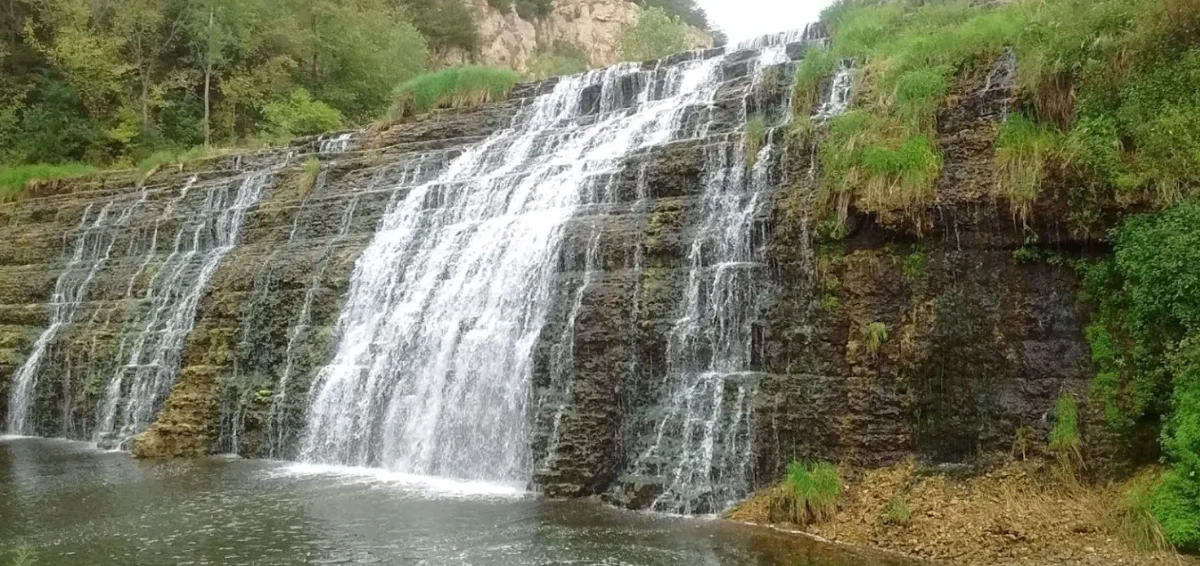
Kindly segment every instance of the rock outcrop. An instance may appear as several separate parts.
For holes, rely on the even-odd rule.
[[[641,10],[637,4],[628,0],[553,0],[549,13],[531,20],[523,19],[514,9],[504,12],[494,7],[486,0],[464,0],[473,14],[479,34],[479,46],[475,54],[458,47],[434,54],[434,66],[453,66],[472,62],[493,66],[506,66],[523,73],[529,70],[529,63],[538,53],[555,49],[559,46],[569,46],[585,56],[589,67],[605,67],[617,62],[617,38],[622,26],[636,22]],[[711,47],[712,39],[702,31],[692,28],[696,47]]]

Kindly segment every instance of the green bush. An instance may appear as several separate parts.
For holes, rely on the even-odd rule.
[[[268,132],[278,140],[286,140],[295,136],[316,134],[337,129],[342,126],[342,117],[340,112],[321,101],[313,99],[306,89],[298,88],[293,90],[286,99],[268,103],[262,108],[267,125]]]
[[[397,88],[393,113],[398,118],[440,108],[454,108],[478,105],[504,99],[519,80],[519,75],[510,69],[484,66],[448,67],[440,71],[422,74],[402,84]]]
[[[78,177],[93,173],[97,170],[89,165],[74,163],[56,165],[44,164],[21,165],[0,168],[0,201],[18,197],[25,188],[28,182],[34,180],[49,180]]]
[[[807,524],[830,520],[835,513],[841,490],[841,480],[839,472],[834,465],[824,461],[810,462],[793,461],[789,465],[785,482],[790,498],[793,520],[798,524]]]
[[[1200,296],[1194,290],[1200,287],[1200,204],[1184,204],[1156,213],[1128,218],[1114,236],[1114,258],[1092,264],[1084,270],[1083,295],[1095,308],[1087,334],[1097,372],[1092,388],[1111,425],[1121,432],[1139,423],[1150,425],[1162,423],[1162,444],[1167,461],[1172,467],[1155,493],[1150,506],[1170,542],[1181,549],[1200,550],[1200,336]]]
[[[617,50],[619,58],[624,61],[643,61],[656,59],[672,54],[690,50],[693,46],[686,27],[677,17],[669,16],[662,8],[652,7],[643,11],[635,23],[624,25],[617,36]]]

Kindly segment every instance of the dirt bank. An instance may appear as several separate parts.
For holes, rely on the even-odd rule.
[[[1200,559],[1163,551],[1142,551],[1135,549],[1123,522],[1122,503],[1130,484],[1083,485],[1063,479],[1048,465],[1034,462],[1011,464],[984,475],[958,476],[920,469],[911,462],[867,473],[846,482],[833,520],[817,525],[800,526],[788,523],[784,486],[763,489],[727,515],[728,519],[798,530],[835,542],[872,547],[942,563],[977,565],[1156,565],[1161,564],[1200,565]]]

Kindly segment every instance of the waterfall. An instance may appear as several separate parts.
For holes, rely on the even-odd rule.
[[[255,204],[288,159],[284,158],[280,163],[230,179],[222,179],[200,187],[204,192],[203,205],[181,224],[175,235],[172,250],[153,276],[141,300],[149,304],[133,323],[136,330],[128,349],[122,344],[118,370],[108,381],[99,409],[94,439],[103,447],[124,447],[129,439],[149,426],[169,393],[179,369],[184,341],[194,325],[196,308],[202,293],[222,260],[237,244],[248,208]],[[173,212],[174,205],[183,199],[195,188],[193,179],[187,183],[156,224],[164,220]]]
[[[655,511],[685,514],[720,512],[749,493],[755,464],[753,446],[754,413],[751,401],[757,394],[758,378],[754,323],[768,280],[761,244],[764,235],[760,217],[771,192],[779,182],[775,173],[778,156],[777,130],[792,119],[790,93],[782,101],[783,112],[763,134],[763,144],[749,144],[751,131],[707,145],[700,220],[686,258],[688,278],[677,318],[668,337],[665,377],[650,440],[639,450],[631,466],[632,476],[658,484],[662,488],[648,506]],[[742,123],[749,123],[751,104],[761,111],[759,91],[770,68],[789,61],[786,50],[791,41],[822,41],[810,29],[800,33],[788,33],[756,39],[744,46],[760,50],[752,71],[752,82],[743,100]],[[817,116],[828,117],[844,111],[849,102],[850,66],[844,64],[832,81],[828,99],[823,102]],[[751,160],[747,147],[761,146]]]
[[[531,352],[545,319],[550,288],[566,223],[632,151],[676,139],[684,130],[685,109],[711,104],[721,80],[720,57],[706,59],[694,54],[686,62],[645,70],[632,63],[560,79],[551,92],[537,97],[519,111],[511,126],[468,149],[431,182],[399,188],[374,237],[355,265],[348,297],[337,324],[337,350],[331,362],[319,371],[312,389],[300,456],[303,461],[384,467],[407,473],[524,484],[531,471],[526,410],[530,395]]]
[[[33,434],[37,426],[32,421],[39,371],[43,360],[61,330],[72,322],[85,298],[90,284],[110,257],[120,229],[127,226],[134,209],[146,203],[146,193],[144,188],[136,199],[113,215],[114,200],[107,201],[93,218],[89,218],[94,204],[87,204],[75,232],[70,260],[57,279],[51,301],[50,324],[38,337],[29,355],[13,377],[10,394],[7,429],[10,434]]]

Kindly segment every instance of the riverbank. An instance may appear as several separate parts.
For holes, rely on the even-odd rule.
[[[1088,486],[1065,478],[1045,462],[1015,462],[983,475],[961,476],[922,469],[910,462],[849,478],[844,485],[836,514],[825,523],[801,526],[788,523],[785,487],[781,485],[761,490],[726,516],[731,520],[776,526],[834,542],[879,549],[910,557],[948,564],[1045,566],[1054,565],[1200,565],[1200,559],[1164,550],[1145,549],[1153,537],[1135,535],[1138,524],[1123,503],[1141,479]]]

